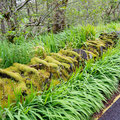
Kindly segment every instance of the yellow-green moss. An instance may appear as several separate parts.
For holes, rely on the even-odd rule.
[[[69,59],[74,63],[78,63],[79,62],[75,59],[70,57],[65,57]]]
[[[5,78],[0,78],[0,79],[2,82],[4,86],[3,89],[2,96],[0,97],[2,97],[0,101],[1,101],[1,105],[4,106],[6,105],[7,107],[8,96],[9,96],[11,100],[10,101],[11,103],[14,99],[15,101],[15,98],[14,89],[18,87],[17,86],[15,86],[21,82],[16,82],[11,79]]]
[[[63,67],[67,68],[65,69],[70,69],[70,65],[66,63],[61,63]]]
[[[64,56],[60,55],[62,54],[56,53],[51,53],[52,57],[57,60],[61,62],[70,63],[74,63],[72,61]]]
[[[12,78],[14,80],[18,82],[22,81],[24,79],[19,75],[21,74],[12,72],[6,70],[0,69],[0,72],[1,76],[8,78]]]
[[[79,58],[81,56],[79,54],[73,51],[69,50],[65,50],[61,49],[59,52],[60,54],[72,57],[75,56],[75,58]]]
[[[39,74],[40,74],[41,81],[40,81],[42,85],[42,82],[45,82],[46,79],[49,79],[50,75],[50,72],[48,72],[44,70],[39,70]]]
[[[98,56],[93,53],[93,52],[85,50],[85,51],[87,54],[91,54],[93,58]]]
[[[37,46],[33,48],[34,56],[41,58],[45,58],[46,57],[46,53],[43,47],[41,46]]]
[[[54,63],[58,65],[61,65],[61,63],[53,58],[52,56],[48,56],[45,58],[45,62],[46,61],[50,63]]]
[[[37,64],[42,64],[46,66],[48,66],[48,62],[47,62],[44,60],[40,59],[36,57],[35,57],[31,59],[31,63],[32,65]]]
[[[26,65],[21,64],[17,63],[14,63],[13,66],[14,66],[19,70],[25,72],[27,74],[34,74],[38,75],[39,74],[37,70]]]
[[[111,39],[104,39],[103,41],[106,45],[106,43],[110,43],[113,47],[114,43]]]
[[[99,50],[101,46],[105,47],[105,46],[104,42],[100,40],[90,41],[89,40],[85,42],[81,49],[89,50],[94,49],[91,51],[93,51],[97,53],[96,51],[100,51]],[[99,55],[99,54],[98,53],[98,55]]]
[[[21,82],[15,86],[17,87],[15,88],[14,89],[15,93],[17,93],[21,91],[21,93],[24,92],[27,94],[29,94],[27,92],[27,88],[25,82]]]
[[[61,70],[62,74],[67,78],[65,79],[68,79],[70,75],[69,76],[68,72],[64,69]]]
[[[57,64],[53,63],[48,63],[48,65],[49,67],[58,69],[59,68]]]
[[[5,70],[14,72],[18,72],[20,71],[16,68],[18,67],[12,66],[9,67],[3,70]]]
[[[0,57],[0,62],[1,64],[2,60]]]
[[[2,99],[3,95],[4,87],[4,83],[0,78],[0,99]]]
[[[101,40],[96,40],[94,41],[87,41],[85,44],[96,47],[99,49],[101,46],[105,47],[105,43]]]
[[[61,83],[60,82],[60,81],[56,79],[52,79],[51,82],[51,84],[53,87]]]

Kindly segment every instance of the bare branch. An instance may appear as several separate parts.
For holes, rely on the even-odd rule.
[[[17,7],[13,13],[14,14],[15,13],[24,7],[27,3],[31,1],[32,0],[26,0],[26,1],[22,3],[19,7]]]
[[[45,13],[43,17],[41,19],[41,16],[39,17],[37,22],[35,23],[28,23],[26,26],[25,24],[26,27],[31,26],[39,26],[39,24],[43,22],[53,11],[54,10],[61,7],[65,6],[65,4],[61,5],[56,4],[54,8],[51,9],[51,11]],[[79,1],[76,1],[72,2],[68,3],[68,4],[77,3]]]

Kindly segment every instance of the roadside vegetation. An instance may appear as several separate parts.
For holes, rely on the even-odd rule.
[[[104,103],[117,91],[120,81],[120,0],[45,0],[0,0],[0,120],[92,120],[93,114],[97,112],[99,113],[104,107]]]
[[[107,102],[106,101],[106,99],[111,97],[111,96],[117,89],[119,84],[120,76],[120,48],[120,44],[117,44],[117,47],[108,50],[99,60],[94,63],[93,60],[91,60],[87,62],[85,67],[81,73],[81,68],[78,69],[76,73],[73,73],[73,74],[69,81],[53,88],[52,87],[52,86],[47,90],[42,93],[42,95],[36,96],[36,94],[34,93],[26,97],[26,100],[21,103],[18,98],[17,100],[18,100],[16,104],[8,107],[9,108],[1,109],[1,116],[1,117],[6,120],[9,119],[13,120],[14,119],[20,120],[22,119],[35,120],[39,119],[44,120],[59,120],[79,120],[77,119],[84,120],[90,120],[95,112],[99,112],[104,106],[103,101]],[[3,118],[2,115],[4,116]]]
[[[26,63],[30,62],[31,58],[35,56],[36,50],[35,52],[35,47],[39,47],[39,46],[43,47],[43,48],[47,55],[48,54],[51,52],[57,52],[61,49],[63,48],[65,49],[80,48],[86,40],[91,39],[89,40],[93,40],[98,37],[100,33],[105,32],[119,31],[120,29],[120,24],[118,23],[112,23],[105,25],[101,24],[97,26],[90,25],[82,26],[72,27],[63,31],[63,32],[56,34],[51,33],[43,35],[36,36],[35,38],[30,38],[26,40],[25,40],[24,36],[16,37],[15,42],[14,44],[7,41],[8,40],[0,41],[0,58],[2,59],[2,63],[1,61],[0,65],[3,69],[4,68],[11,66],[12,64],[16,62],[24,64],[28,64]],[[40,57],[40,52],[38,56]]]

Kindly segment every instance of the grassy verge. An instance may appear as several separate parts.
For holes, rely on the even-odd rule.
[[[90,60],[86,65],[85,69],[81,72],[80,73],[80,69],[74,74],[68,82],[56,87],[57,88],[51,88],[43,93],[42,95],[38,96],[37,96],[33,94],[27,97],[25,101],[21,104],[20,102],[17,103],[15,107],[4,108],[3,113],[1,109],[1,115],[3,119],[7,120],[11,119],[12,120],[16,119],[19,120],[38,120],[36,119],[45,120],[90,120],[93,113],[98,112],[104,106],[102,101],[106,101],[106,98],[110,98],[113,92],[117,90],[118,85],[120,78],[120,43],[116,48],[108,50],[99,61],[93,63],[92,64]]]
[[[34,55],[34,54],[33,50],[35,46],[42,46],[44,47],[47,54],[48,54],[51,52],[57,52],[62,48],[80,48],[83,43],[84,42],[88,39],[93,39],[98,36],[101,32],[108,32],[115,31],[120,29],[120,24],[118,23],[111,23],[111,24],[95,26],[90,25],[84,26],[70,27],[72,28],[67,29],[62,32],[58,34],[53,34],[51,33],[44,35],[37,36],[33,38],[29,38],[27,41],[22,35],[20,37],[16,37],[15,39],[15,43],[14,44],[8,43],[5,39],[4,41],[0,41],[0,58],[2,58],[2,62],[0,65],[0,67],[5,68],[10,66],[14,63],[16,62],[24,64],[28,63],[30,60]]]

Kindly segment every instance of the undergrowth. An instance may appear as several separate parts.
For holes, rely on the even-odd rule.
[[[58,34],[49,33],[44,35],[35,36],[34,38],[30,38],[26,40],[22,35],[14,39],[15,43],[14,44],[6,42],[8,41],[6,40],[0,41],[0,58],[2,59],[2,63],[0,63],[0,67],[5,68],[10,66],[15,62],[16,62],[24,64],[29,62],[32,57],[34,56],[34,52],[32,52],[35,46],[40,46],[44,47],[47,54],[48,54],[51,52],[57,52],[62,48],[70,49],[73,48],[80,48],[84,42],[88,39],[96,39],[94,38],[99,36],[98,35],[102,32],[108,32],[115,31],[120,29],[120,24],[118,23],[111,23],[111,24],[95,26],[90,25],[84,26],[71,27]]]
[[[1,110],[1,118],[4,120],[39,120],[37,119],[44,120],[90,120],[94,112],[99,112],[104,106],[102,101],[106,101],[106,98],[110,98],[111,96],[117,89],[120,78],[120,44],[117,48],[110,49],[105,53],[101,59],[94,63],[91,61],[87,62],[83,71],[82,73],[80,68],[79,68],[76,73],[75,72],[67,83],[65,83],[61,84],[61,85],[54,88],[50,87],[50,89],[46,91],[41,95],[37,96],[33,94],[27,97],[25,101],[21,104],[20,102],[17,102],[16,106],[12,106],[8,108]]]

